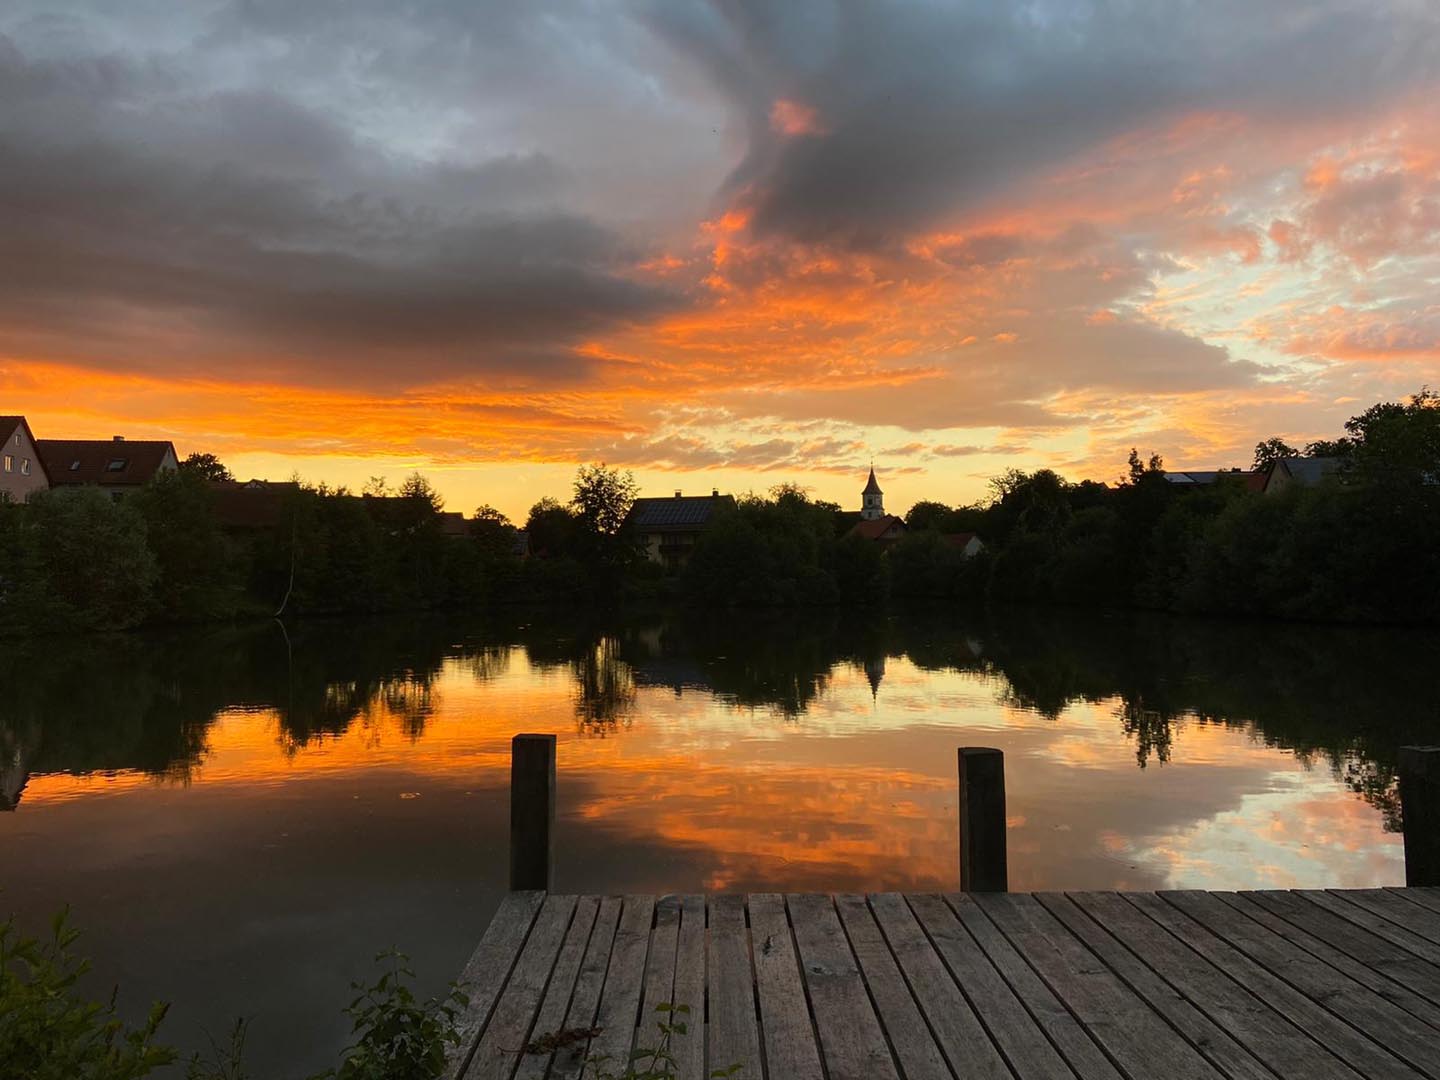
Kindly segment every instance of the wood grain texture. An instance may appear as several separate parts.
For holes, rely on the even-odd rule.
[[[633,1048],[655,1045],[656,1004],[689,1005],[669,1018],[688,1027],[669,1044],[679,1080],[706,1080],[714,1069],[739,1064],[741,1080],[1006,1080],[1127,1080],[1158,1075],[1168,1080],[1440,1080],[1440,891],[1379,890],[1122,893],[1105,892],[932,894],[571,897],[518,892],[505,898],[463,973],[472,1000],[460,1019],[464,1041],[447,1063],[446,1080],[580,1080],[603,1055],[610,1071],[622,1071]],[[528,1041],[578,1030],[550,1053],[524,1054]]]
[[[750,952],[749,930],[746,924],[745,897],[738,895],[719,895],[711,898],[708,904],[709,943],[707,973],[708,983],[708,1068],[713,1070],[739,1064],[747,1075],[762,1075],[760,1042]]]
[[[503,898],[480,943],[464,967],[457,981],[469,999],[457,1025],[458,1042],[447,1055],[445,1080],[456,1080],[466,1069],[482,1034],[545,899],[544,892],[510,892]]]
[[[786,899],[830,1080],[897,1080],[898,1076],[883,1030],[876,1015],[858,965],[830,896],[811,894],[792,894]]]

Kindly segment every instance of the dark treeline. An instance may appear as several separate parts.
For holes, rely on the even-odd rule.
[[[306,620],[196,633],[173,632],[18,641],[0,657],[0,683],[11,688],[0,707],[0,805],[15,805],[29,773],[133,769],[181,780],[202,760],[210,727],[227,709],[273,709],[281,745],[292,751],[382,715],[419,740],[437,706],[443,665],[483,683],[503,676],[517,653],[532,668],[566,673],[572,684],[576,731],[596,736],[633,731],[638,695],[646,688],[710,693],[735,705],[802,717],[840,668],[859,669],[882,685],[886,660],[900,656],[929,671],[960,670],[996,677],[996,692],[1014,704],[1056,719],[1075,702],[1114,702],[1116,726],[1133,741],[1138,766],[1168,759],[1177,725],[1199,722],[1246,728],[1266,742],[1328,767],[1397,824],[1393,779],[1396,746],[1439,738],[1440,690],[1418,679],[1439,644],[1431,631],[1224,623],[1148,614],[1099,615],[1014,609],[961,619],[945,616],[860,618],[836,608],[730,617],[570,618],[535,611],[500,621],[438,616]]]
[[[5,632],[127,629],[146,624],[190,623],[259,616],[473,609],[521,601],[610,602],[655,578],[620,540],[620,525],[634,493],[633,481],[614,470],[589,466],[578,471],[573,501],[540,500],[528,520],[541,557],[523,559],[516,526],[490,507],[480,507],[458,535],[431,483],[417,473],[393,490],[377,478],[361,493],[289,483],[255,496],[245,514],[261,511],[262,522],[225,522],[218,510],[218,481],[230,476],[210,455],[198,455],[118,501],[96,487],[45,491],[21,506],[0,501],[0,622]]]
[[[993,497],[987,504],[957,507],[926,501],[913,506],[905,518],[910,531],[881,554],[875,545],[843,535],[850,522],[831,504],[810,502],[799,490],[779,488],[768,498],[749,498],[702,536],[682,580],[692,599],[712,604],[866,604],[888,596],[901,606],[1031,602],[1318,620],[1408,622],[1440,622],[1440,444],[1440,395],[1424,390],[1405,404],[1378,404],[1350,420],[1341,439],[1311,444],[1304,453],[1332,467],[1323,481],[1257,490],[1238,472],[1198,486],[1171,483],[1158,456],[1145,460],[1132,450],[1127,474],[1117,485],[1068,481],[1050,470],[1008,472],[992,481]],[[1300,454],[1277,438],[1257,445],[1256,468]],[[950,537],[971,531],[986,545],[980,556],[968,558]]]
[[[912,607],[1018,601],[1335,621],[1440,622],[1440,395],[1424,391],[1405,404],[1378,404],[1348,421],[1343,437],[1305,448],[1330,467],[1323,482],[1259,491],[1240,472],[1200,486],[1170,483],[1160,459],[1132,452],[1127,475],[1117,484],[1071,483],[1048,469],[996,477],[988,503],[957,507],[925,500],[909,509],[906,535],[887,546],[850,534],[857,516],[787,484],[719,510],[679,574],[649,562],[623,525],[637,491],[633,477],[602,465],[580,468],[569,500],[542,498],[519,530],[497,511],[482,506],[458,530],[429,481],[415,474],[395,490],[375,481],[362,492],[280,484],[263,523],[221,521],[215,480],[229,478],[218,461],[201,454],[119,502],[97,489],[62,489],[41,494],[22,506],[0,504],[0,625],[7,631],[112,629],[257,616],[485,609],[516,602],[611,606],[621,601],[660,600],[715,607]],[[1257,446],[1257,466],[1297,454],[1277,438]],[[954,540],[961,532],[978,534],[985,550],[972,558]]]

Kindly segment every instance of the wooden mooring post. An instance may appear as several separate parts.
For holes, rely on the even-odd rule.
[[[958,751],[960,888],[967,892],[1008,892],[1004,766],[1004,753],[996,748],[962,747]]]
[[[1402,816],[1407,887],[1440,887],[1440,746],[1407,746],[1400,748],[1398,759],[1399,792]]]
[[[552,734],[516,734],[512,740],[510,835],[510,887],[512,891],[535,890],[548,891],[551,886],[553,867],[552,843],[555,818],[556,758],[556,736]]]

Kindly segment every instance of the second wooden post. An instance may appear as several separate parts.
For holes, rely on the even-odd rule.
[[[1398,757],[1399,791],[1403,824],[1406,884],[1412,887],[1440,887],[1440,746],[1407,746],[1400,748]]]
[[[556,736],[552,734],[517,734],[512,741],[510,833],[510,887],[511,891],[534,890],[548,891],[551,886],[553,867],[552,841],[555,818],[556,757]]]
[[[1003,752],[993,748],[961,747],[958,752],[960,853],[960,886],[963,891],[1008,892],[1004,766]]]

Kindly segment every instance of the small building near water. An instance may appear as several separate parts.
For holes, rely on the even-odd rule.
[[[15,503],[25,503],[31,495],[48,489],[49,482],[36,446],[36,442],[23,415],[0,416],[0,440],[4,441],[0,453],[0,498]]]
[[[964,532],[960,533],[950,534],[945,535],[946,541],[958,549],[965,558],[974,558],[984,550],[984,544],[975,532]]]
[[[675,569],[682,567],[688,559],[700,535],[710,524],[717,512],[735,507],[734,497],[713,490],[709,496],[686,496],[679,490],[670,498],[645,497],[636,499],[629,510],[624,526],[650,561]]]

